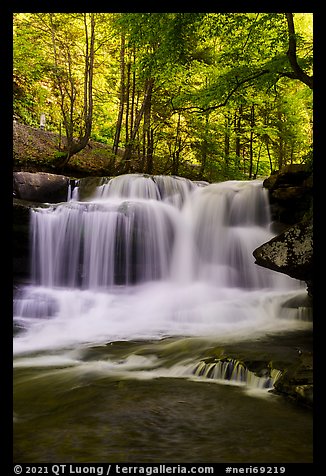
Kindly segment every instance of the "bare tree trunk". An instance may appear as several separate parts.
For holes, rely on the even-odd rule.
[[[240,165],[241,145],[241,141],[240,137],[241,131],[241,123],[242,113],[243,109],[241,104],[238,111],[238,116],[236,112],[235,115],[235,130],[236,134],[235,145],[235,154],[237,158],[238,164],[238,168]]]
[[[136,80],[136,78],[135,67],[134,69],[133,67],[132,82],[132,90],[131,101],[130,120],[130,132],[129,136],[131,136],[133,132],[134,119],[135,101]],[[136,57],[135,48],[133,51],[133,66],[135,66]]]
[[[284,140],[282,136],[282,125],[283,123],[282,118],[282,114],[280,110],[278,110],[277,113],[279,125],[278,136],[278,145],[277,143],[278,151],[278,169],[280,170],[284,164],[285,160],[284,153]]]
[[[200,175],[203,176],[206,166],[207,162],[208,142],[208,137],[209,117],[209,111],[205,111],[205,122],[204,137],[202,143],[201,165],[200,170]]]
[[[253,129],[255,125],[254,104],[252,104],[250,111],[250,127],[251,127],[250,131],[249,150],[249,179],[253,178],[252,177],[253,167],[253,138],[254,134]]]
[[[112,150],[114,154],[117,154],[119,144],[122,125],[125,97],[125,36],[123,32],[121,36],[120,57],[120,86],[119,109],[117,122],[113,146]]]
[[[261,153],[262,143],[260,143],[258,154],[256,165],[256,169],[255,173],[253,177],[255,179],[257,178],[259,169],[259,165]]]
[[[144,162],[146,172],[150,174],[152,169],[152,147],[153,131],[151,127],[151,119],[152,97],[152,86],[149,91],[148,96],[144,110],[143,135],[143,140]]]
[[[127,79],[125,95],[126,110],[125,115],[125,143],[128,143],[129,137],[129,124],[130,104],[130,74],[131,66],[130,62],[128,62],[127,67]]]
[[[181,114],[181,112],[178,113],[178,118],[176,132],[174,146],[172,153],[172,174],[174,175],[178,175],[179,165],[179,160],[181,143],[180,134]]]
[[[271,156],[269,148],[268,138],[267,137],[266,144],[267,154],[268,154],[270,166],[270,172],[272,175],[273,171],[273,168]]]
[[[230,119],[229,112],[225,119],[225,127],[224,144],[224,148],[225,164],[226,170],[228,167],[230,152],[230,133],[229,129],[230,125]]]
[[[154,140],[154,130],[152,127],[148,132],[147,144],[146,157],[146,173],[151,174],[153,173],[153,165],[154,167],[153,160]]]
[[[146,107],[151,98],[152,91],[154,83],[154,78],[146,79],[145,87],[145,91],[143,101],[141,107],[136,116],[133,126],[132,134],[131,134],[129,142],[126,146],[124,154],[123,159],[126,162],[130,161],[135,140],[140,127],[141,121],[143,117]],[[129,164],[126,164],[127,169]]]

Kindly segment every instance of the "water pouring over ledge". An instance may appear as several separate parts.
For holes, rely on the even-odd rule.
[[[207,185],[178,177],[123,175],[109,180],[98,187],[94,195],[86,201],[78,201],[78,189],[73,190],[71,201],[33,210],[31,216],[31,238],[32,242],[31,269],[32,284],[22,288],[14,302],[14,320],[19,331],[14,341],[14,355],[48,350],[72,348],[79,345],[95,345],[124,340],[152,340],[170,337],[207,337],[219,340],[237,340],[262,335],[274,331],[300,329],[308,324],[299,319],[297,309],[288,309],[283,305],[289,298],[305,293],[304,286],[298,281],[254,264],[253,250],[271,238],[268,196],[259,180],[245,182],[231,181]]]

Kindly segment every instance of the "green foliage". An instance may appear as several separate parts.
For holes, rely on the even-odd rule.
[[[251,177],[267,175],[282,164],[312,161],[312,93],[306,85],[294,78],[288,56],[288,32],[285,14],[281,13],[96,13],[95,56],[93,86],[93,120],[91,138],[111,146],[115,139],[118,113],[123,111],[119,148],[123,149],[130,140],[131,122],[134,126],[143,104],[144,109],[133,145],[132,170],[144,171],[152,153],[154,172],[169,173],[176,169],[180,174],[211,180],[248,178],[251,164]],[[76,135],[83,118],[82,114],[85,47],[84,15],[80,13],[19,13],[14,15],[14,112],[24,123],[38,127],[40,114],[46,113],[48,129],[58,132],[63,121],[61,101],[65,98],[65,108],[72,107],[73,124],[77,124]],[[308,74],[312,75],[312,14],[294,14],[298,65]],[[145,102],[145,89],[150,79],[153,85],[149,101]],[[56,62],[53,55],[53,37],[57,45]],[[121,49],[121,38],[125,38],[125,49]],[[58,94],[59,83],[64,93]],[[122,61],[125,69],[121,77]],[[121,101],[121,87],[125,95]]]

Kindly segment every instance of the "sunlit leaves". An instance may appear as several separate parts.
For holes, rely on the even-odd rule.
[[[213,170],[220,170],[227,164],[236,176],[247,157],[246,145],[251,139],[256,161],[259,154],[261,165],[269,163],[268,152],[276,162],[278,154],[278,143],[284,140],[284,160],[300,161],[311,143],[312,102],[311,91],[294,76],[287,54],[289,43],[285,13],[248,13],[96,13],[96,29],[93,90],[94,94],[93,135],[108,143],[113,136],[119,104],[121,58],[120,53],[121,35],[125,36],[125,81],[127,86],[127,64],[129,69],[129,106],[134,105],[134,116],[140,110],[148,79],[153,81],[149,119],[147,125],[153,132],[157,164],[168,157],[176,140],[176,118],[180,116],[178,137],[183,145],[179,161],[200,161],[204,153]],[[90,22],[89,14],[77,13],[18,13],[14,20],[14,53],[15,109],[25,121],[34,124],[41,110],[46,110],[49,127],[56,131],[60,122],[58,83],[66,86],[66,94],[74,93],[77,112],[83,101],[83,82],[85,63],[85,22]],[[312,75],[312,13],[294,13],[297,60],[299,65],[307,74]],[[140,129],[138,138],[140,151],[145,132]],[[250,111],[253,106],[255,110],[254,126],[250,121]],[[56,62],[53,55],[53,41],[57,44]],[[225,143],[229,140],[230,151],[227,155]],[[238,131],[235,124],[240,120],[240,126]]]

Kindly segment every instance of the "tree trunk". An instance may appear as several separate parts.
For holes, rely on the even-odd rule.
[[[130,104],[130,74],[131,66],[130,62],[128,62],[127,67],[127,81],[125,95],[126,110],[125,115],[125,143],[128,143],[129,137],[129,124]]]
[[[259,165],[261,153],[262,143],[260,143],[259,148],[257,160],[256,165],[256,170],[254,175],[253,178],[256,179],[258,175],[259,169]]]
[[[140,127],[141,121],[143,117],[148,101],[151,101],[151,96],[154,83],[154,78],[150,78],[146,80],[145,87],[145,91],[143,101],[141,107],[136,116],[129,142],[126,146],[124,154],[123,159],[126,162],[130,161],[135,140]],[[128,164],[124,166],[128,168]]]
[[[153,165],[153,160],[154,140],[154,130],[152,127],[148,133],[147,143],[146,158],[146,173],[148,174],[152,174],[154,169]]]
[[[172,174],[174,175],[178,175],[179,163],[180,149],[181,145],[180,132],[181,117],[181,113],[179,111],[178,116],[178,118],[176,132],[173,151],[172,152]]]
[[[112,150],[114,154],[117,154],[120,140],[120,136],[121,132],[124,108],[125,96],[125,36],[123,32],[121,37],[120,58],[120,86],[119,105],[119,109],[114,140],[113,146]]]
[[[297,59],[296,46],[296,37],[294,24],[293,17],[293,13],[285,13],[287,21],[289,38],[289,45],[287,53],[288,58],[293,71],[293,78],[299,80],[305,84],[311,89],[313,89],[313,78],[306,74],[299,65]]]
[[[130,120],[130,132],[129,136],[132,136],[133,130],[134,119],[135,101],[136,81],[135,65],[136,57],[135,48],[133,51],[133,63],[134,69],[133,67],[132,82],[132,90],[131,101]]]
[[[235,154],[237,158],[238,164],[238,168],[240,165],[241,145],[241,141],[240,137],[241,131],[241,121],[243,109],[241,104],[239,107],[238,116],[236,111],[235,116],[235,130],[236,134],[235,145]]]
[[[278,145],[278,169],[280,170],[284,164],[285,160],[284,153],[284,140],[282,136],[282,125],[283,123],[282,118],[282,114],[280,110],[279,109],[277,113],[279,125],[278,136],[279,136]]]
[[[228,168],[230,152],[230,129],[229,131],[230,125],[230,117],[229,113],[228,113],[225,119],[225,126],[224,145],[225,167],[226,169]]]
[[[150,175],[152,168],[152,151],[153,147],[152,145],[153,135],[153,131],[151,127],[151,120],[152,98],[152,88],[151,86],[148,96],[144,110],[144,126],[143,133],[144,131],[143,137],[144,145],[143,143],[144,157],[144,163],[146,172]]]
[[[254,134],[253,129],[255,125],[254,105],[255,104],[252,104],[250,112],[250,131],[249,150],[249,179],[253,178],[252,177],[253,167],[253,138]]]
[[[269,148],[268,139],[267,137],[266,143],[266,147],[269,160],[270,166],[270,172],[272,175],[273,171],[273,168],[271,156]]]
[[[201,165],[200,171],[200,175],[203,177],[207,162],[208,144],[208,139],[209,119],[209,114],[208,110],[205,114],[205,122],[204,137],[202,143]]]

